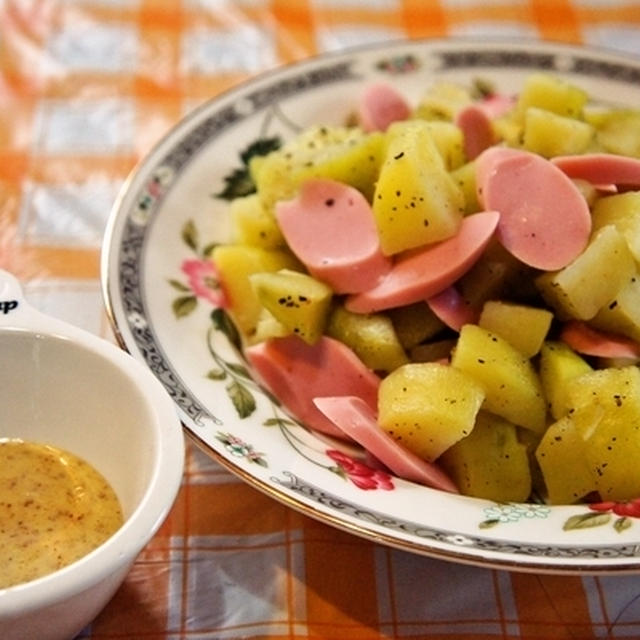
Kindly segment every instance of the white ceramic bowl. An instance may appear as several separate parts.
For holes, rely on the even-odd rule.
[[[26,303],[17,279],[0,269],[0,437],[11,437],[51,444],[80,456],[102,473],[118,495],[124,514],[124,524],[116,533],[95,550],[67,567],[33,581],[0,590],[0,637],[4,640],[43,640],[71,638],[92,621],[108,602],[124,579],[136,557],[165,519],[173,503],[181,481],[184,459],[184,435],[173,404],[161,385],[149,370],[117,347],[91,334],[40,313]]]

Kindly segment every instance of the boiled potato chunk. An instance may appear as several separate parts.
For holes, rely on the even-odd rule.
[[[484,398],[482,387],[467,374],[447,365],[436,363],[410,363],[398,368],[381,381],[378,398],[379,426],[392,437],[417,455],[432,462],[452,445],[472,431],[476,417]]]
[[[283,250],[269,250],[253,246],[233,244],[216,246],[213,251],[212,258],[218,270],[220,279],[229,304],[229,312],[236,325],[245,338],[251,339],[255,334],[257,323],[261,313],[262,305],[252,289],[249,278],[252,274],[262,272],[277,271],[284,268],[295,269],[299,268],[299,262],[290,252]]]
[[[625,501],[640,496],[640,474],[637,469],[640,458],[640,370],[636,365],[618,368],[608,368],[587,373],[574,380],[569,391],[569,399],[571,406],[571,416],[585,443],[585,457],[595,481],[596,488],[603,500]]]
[[[526,445],[519,443],[516,426],[497,416],[482,411],[478,414],[473,431],[446,450],[438,461],[448,473],[462,494],[502,502],[525,502],[529,496],[531,491],[531,476]]]
[[[522,147],[523,131],[523,120],[514,109],[505,114],[494,119],[492,123],[492,127],[496,138],[506,144],[506,146],[518,148]]]
[[[232,228],[232,242],[239,244],[244,244],[261,247],[267,249],[275,249],[285,246],[285,241],[274,216],[265,210],[258,195],[255,193],[247,196],[236,198],[231,201],[229,210]]]
[[[558,271],[545,273],[537,278],[535,282],[547,303],[554,308],[562,319],[572,318],[587,320],[593,318],[600,309],[611,302],[619,291],[635,273],[636,267],[635,262],[624,237],[613,225],[608,225],[596,231],[583,253],[567,266]]]
[[[286,269],[282,269],[274,273],[255,273],[248,277],[254,292],[260,302],[283,326],[309,344],[314,344],[323,334],[332,301],[333,291],[329,286],[304,273]]]
[[[435,121],[433,122],[428,122],[427,126],[437,149],[443,161],[446,171],[452,171],[460,167],[466,162],[466,156],[464,150],[464,137],[461,129],[452,123],[441,121]]]
[[[272,214],[277,201],[290,199],[295,196],[301,183],[309,178],[327,178],[348,184],[359,190],[370,199],[381,159],[384,137],[380,132],[366,133],[357,128],[330,126],[317,126],[306,130],[297,137],[288,142],[281,148],[272,152],[266,156],[257,156],[250,164],[251,173],[260,199],[266,211]]]
[[[553,314],[548,310],[525,305],[510,303],[497,300],[485,302],[478,321],[479,326],[501,336],[520,351],[525,357],[530,358],[538,353],[551,325]]]
[[[589,324],[604,331],[619,334],[640,342],[640,276],[636,275],[618,292],[614,300],[604,307],[590,320]]]
[[[540,72],[530,74],[526,79],[519,95],[516,108],[519,114],[523,116],[529,107],[535,107],[549,111],[562,116],[573,118],[582,118],[585,105],[588,101],[588,94],[580,88],[571,84],[556,76]]]
[[[563,342],[553,341],[546,341],[540,350],[539,373],[544,393],[548,403],[550,413],[554,419],[558,420],[567,414],[569,409],[568,392],[573,379],[592,370],[591,366],[579,355]]]
[[[624,109],[617,109],[609,112],[598,120],[597,140],[606,152],[640,158],[640,110]]]
[[[565,416],[549,426],[536,450],[536,458],[542,473],[547,494],[547,501],[553,505],[570,504],[577,502],[596,489],[596,484],[586,459],[585,442],[570,416]]]
[[[546,404],[539,378],[530,360],[524,356],[514,347],[502,337],[476,325],[469,324],[462,327],[451,361],[453,367],[463,372],[475,380],[485,392],[483,409],[500,416],[517,425],[541,434],[546,424]]]
[[[418,302],[412,304],[390,309],[387,313],[393,324],[397,336],[402,346],[406,349],[410,349],[426,340],[431,338],[444,329],[445,325],[435,314],[427,304],[426,302]]]
[[[539,297],[531,276],[531,268],[523,264],[511,254],[497,241],[493,239],[473,266],[460,279],[456,285],[462,297],[468,305],[480,309],[485,302],[492,299],[507,299],[522,301],[533,298]]]
[[[393,123],[387,131],[387,145],[385,157],[376,183],[372,207],[383,253],[390,255],[412,248],[439,241],[454,235],[459,227],[464,209],[464,196],[447,171],[429,129],[429,123],[420,121]]]
[[[595,135],[595,131],[592,126],[584,122],[535,107],[529,107],[524,114],[523,148],[547,158],[555,156],[585,153],[592,146]]]
[[[451,171],[451,177],[461,190],[464,197],[465,207],[464,214],[467,215],[481,211],[482,208],[478,200],[476,182],[476,169],[475,162],[471,161],[460,166]]]
[[[289,336],[291,333],[290,329],[286,327],[273,316],[267,309],[263,307],[257,320],[255,333],[253,334],[251,342],[256,343],[264,341],[273,338],[279,338]]]
[[[419,101],[414,113],[414,117],[424,119],[430,121],[453,121],[458,111],[472,102],[472,98],[470,92],[465,88],[459,85],[448,82],[438,82],[430,86]]]
[[[625,238],[636,261],[640,264],[640,191],[630,191],[599,198],[594,204],[592,210],[593,229],[596,230],[610,224],[614,225]]]
[[[404,349],[399,341],[391,321],[387,316],[381,313],[373,314],[362,314],[352,313],[342,306],[337,306],[330,315],[326,330],[327,335],[339,340],[351,348],[365,365],[374,371],[389,372],[408,362],[408,358]]]
[[[454,338],[445,338],[416,345],[409,350],[409,357],[412,362],[433,362],[435,361],[448,362],[452,352],[455,347],[456,341]]]

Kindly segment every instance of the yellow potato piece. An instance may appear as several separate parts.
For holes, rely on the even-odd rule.
[[[387,255],[395,254],[406,250],[446,239],[458,231],[464,210],[464,196],[447,171],[430,132],[428,122],[413,121],[396,126],[394,122],[387,132],[388,142],[386,152],[375,187],[372,206],[382,251]]]
[[[475,380],[481,386],[485,393],[483,409],[500,416],[517,425],[541,434],[546,425],[546,404],[539,378],[530,360],[503,338],[476,325],[469,324],[462,327],[457,344],[453,352],[451,364]]]
[[[595,481],[596,487],[602,499],[624,501],[640,496],[640,474],[637,469],[640,458],[640,369],[634,365],[625,367],[602,369],[584,374],[573,380],[569,390],[569,397],[571,417],[585,443],[584,455]]]
[[[290,199],[295,196],[301,183],[309,178],[325,178],[345,183],[361,191],[366,197],[370,198],[379,168],[383,147],[384,136],[379,132],[366,133],[357,128],[329,126],[317,126],[306,130],[283,147],[265,156],[253,158],[250,165],[251,173],[257,188],[257,192],[265,210],[272,215],[277,201]]]
[[[585,442],[570,416],[564,416],[548,428],[536,450],[536,458],[542,473],[547,493],[548,502],[555,505],[572,504],[577,502],[596,489],[596,483],[586,459],[586,451]]]
[[[551,325],[553,315],[549,310],[524,305],[504,302],[497,300],[485,302],[478,322],[478,326],[498,334],[519,350],[525,357],[530,358],[538,353]]]
[[[330,287],[307,274],[286,269],[275,272],[263,272],[250,275],[249,279],[253,290],[259,301],[273,316],[281,324],[291,333],[296,335],[309,344],[317,342],[323,334],[326,324],[334,292]]]
[[[537,278],[535,282],[546,302],[555,309],[561,319],[574,318],[584,320],[588,320],[594,317],[598,311],[613,300],[618,292],[636,272],[635,262],[624,237],[613,225],[607,225],[596,232],[583,253],[571,263],[559,271],[545,273]]]
[[[327,326],[326,334],[339,340],[351,348],[365,365],[374,371],[389,372],[408,362],[408,358],[400,342],[390,319],[385,314],[358,314],[350,312],[342,306],[337,306],[330,315]]]
[[[247,196],[236,198],[230,203],[230,214],[232,229],[232,243],[243,244],[261,247],[265,249],[276,249],[284,247],[286,243],[274,216],[266,211],[258,195],[255,193]]]
[[[518,96],[516,111],[523,117],[529,107],[535,107],[546,110],[559,115],[572,118],[583,118],[584,108],[588,101],[588,95],[584,90],[553,75],[548,73],[539,72],[530,74],[525,80],[523,87]]]
[[[527,447],[518,441],[517,430],[514,425],[497,416],[481,411],[478,415],[472,432],[445,451],[439,459],[440,463],[454,481],[462,494],[501,502],[525,502],[531,493],[531,477]]]
[[[592,210],[593,231],[611,224],[624,236],[636,261],[640,264],[640,191],[631,191],[599,198],[593,205]]]
[[[445,328],[444,324],[435,314],[425,302],[420,302],[408,305],[391,309],[387,313],[392,322],[399,341],[405,349],[410,349],[418,345],[424,341],[433,337]]]
[[[254,336],[262,308],[261,304],[251,287],[249,277],[254,273],[274,271],[285,268],[292,269],[299,269],[300,265],[298,261],[290,252],[283,250],[271,250],[245,245],[230,244],[216,246],[212,254],[212,258],[218,270],[220,279],[229,304],[229,311],[233,320],[244,337],[250,339]]]
[[[635,274],[626,285],[622,287],[613,300],[603,308],[590,320],[589,324],[599,329],[628,337],[640,343],[640,275]]]
[[[589,124],[571,117],[562,116],[547,110],[529,106],[526,110],[524,117],[523,140],[523,148],[548,158],[556,156],[585,153],[594,145],[595,129]]]
[[[417,455],[432,462],[452,445],[472,431],[477,414],[484,398],[484,393],[480,385],[466,374],[447,365],[436,363],[411,363],[398,368],[381,381],[378,400],[379,424],[388,434]]]
[[[568,397],[569,388],[573,379],[592,370],[591,366],[579,355],[563,342],[553,341],[546,341],[540,350],[539,373],[544,393],[548,403],[550,413],[556,421],[566,415],[570,407]]]

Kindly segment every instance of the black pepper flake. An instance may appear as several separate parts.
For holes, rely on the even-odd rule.
[[[335,204],[335,200],[332,198],[328,198],[330,199],[325,200],[325,205],[329,207],[331,207]]]
[[[394,156],[394,159],[398,160],[404,156],[404,152],[401,152]]]

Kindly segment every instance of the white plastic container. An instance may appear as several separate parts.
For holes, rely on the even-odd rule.
[[[122,583],[135,559],[165,519],[174,501],[181,482],[184,462],[184,435],[174,405],[158,380],[141,364],[114,345],[91,334],[39,312],[25,302],[19,282],[11,275],[0,269],[0,438],[16,438],[54,445],[85,459],[104,476],[118,495],[124,514],[124,525],[99,547],[74,563],[42,578],[0,590],[0,639],[5,640],[51,640],[72,638],[96,617]]]

